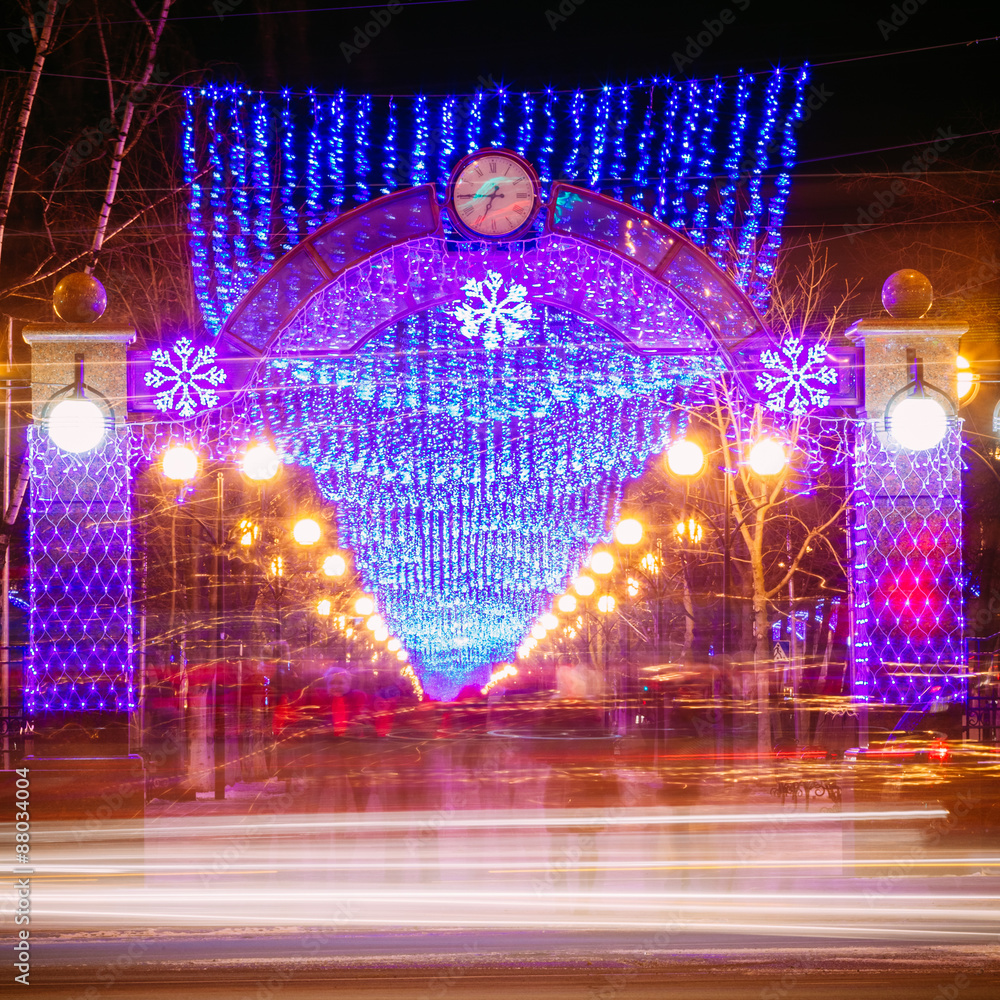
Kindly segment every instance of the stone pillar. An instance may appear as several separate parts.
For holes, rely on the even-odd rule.
[[[956,392],[956,355],[967,324],[924,318],[932,303],[931,283],[916,271],[900,271],[887,279],[881,297],[890,317],[858,321],[847,335],[864,349],[864,408],[855,451],[854,602],[854,695],[859,702],[910,706],[958,700],[965,695],[962,592],[961,421],[952,413]],[[929,388],[928,395],[940,401],[949,415],[948,430],[939,445],[922,451],[904,449],[886,429],[886,408],[895,409],[894,396],[914,378],[914,357],[922,361],[924,382],[944,391],[952,404]]]
[[[138,697],[133,681],[132,628],[131,476],[126,433],[126,349],[135,339],[134,329],[87,322],[89,298],[104,292],[96,280],[76,274],[75,296],[56,304],[65,321],[28,325],[22,334],[32,350],[32,409],[34,424],[27,433],[31,480],[30,529],[30,644],[25,674],[25,705],[35,722],[36,750],[59,742],[57,734],[74,732],[90,752],[123,753],[127,743],[127,718]],[[78,454],[60,449],[51,439],[45,420],[76,380],[82,355],[84,396],[98,405],[105,415],[105,437],[95,448]]]

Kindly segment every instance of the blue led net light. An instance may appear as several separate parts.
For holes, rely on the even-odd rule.
[[[680,428],[676,408],[696,383],[719,364],[713,359],[639,357],[598,326],[553,309],[539,308],[523,339],[491,351],[469,342],[451,312],[440,308],[411,316],[373,338],[355,355],[339,359],[268,361],[258,387],[258,421],[288,459],[314,469],[322,496],[337,507],[343,542],[351,548],[364,583],[374,592],[389,628],[403,640],[426,688],[437,697],[453,696],[465,683],[484,684],[494,663],[508,660],[552,595],[562,590],[593,544],[607,537],[609,515],[614,518],[623,481],[641,475],[649,454],[658,453]]]
[[[113,430],[96,450],[80,457],[55,448],[44,429],[28,427],[28,442],[31,467],[30,554],[31,583],[30,642],[25,689],[25,708],[31,715],[54,710],[94,710],[125,711],[135,707],[131,652],[132,619],[131,480],[127,429]]]
[[[273,97],[231,86],[208,86],[187,91],[182,144],[185,178],[191,187],[189,227],[196,289],[207,327],[214,334],[253,283],[278,256],[342,210],[369,201],[374,192],[397,190],[435,178],[443,199],[445,180],[460,156],[502,136],[536,165],[544,185],[555,179],[572,180],[630,203],[687,233],[737,279],[759,307],[763,307],[786,205],[807,70],[741,76],[734,88],[718,80],[703,84],[656,78],[590,92],[526,92],[516,96],[499,89],[458,97],[290,94]],[[764,179],[776,166],[781,169],[774,190]],[[719,192],[708,179],[718,175],[727,178]]]
[[[965,695],[962,594],[962,534],[960,429],[955,425],[939,447],[917,454],[882,445],[872,423],[864,423],[858,433],[856,467],[859,478],[855,530],[855,657],[860,670],[855,694],[865,701],[910,704],[960,700]]]

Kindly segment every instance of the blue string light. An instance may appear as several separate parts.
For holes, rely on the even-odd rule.
[[[780,232],[791,188],[791,170],[795,160],[797,130],[805,109],[805,87],[808,80],[808,65],[804,65],[796,76],[794,102],[791,110],[786,116],[783,123],[780,152],[782,167],[775,180],[776,192],[768,205],[768,235],[764,246],[757,256],[757,272],[759,276],[759,287],[752,296],[758,308],[763,309],[766,304],[767,289],[773,279],[776,260],[781,243]]]
[[[273,259],[270,242],[272,220],[271,213],[272,185],[271,181],[269,140],[270,122],[267,104],[262,93],[258,95],[254,103],[253,118],[252,185],[255,205],[254,218],[252,229],[255,252],[255,256],[259,261],[268,263]]]
[[[368,156],[368,148],[370,140],[369,125],[372,99],[370,95],[365,95],[356,101],[355,120],[355,148],[354,165],[355,187],[353,196],[356,203],[361,204],[370,200],[371,196],[368,184],[368,177],[370,166]]]
[[[594,190],[599,190],[603,174],[604,157],[607,144],[607,129],[609,120],[611,103],[613,92],[611,87],[606,85],[601,89],[595,113],[594,125],[592,134],[591,153],[588,171],[589,175],[590,187]]]
[[[574,92],[570,101],[571,143],[563,170],[563,178],[568,181],[575,181],[582,170],[579,159],[581,146],[583,141],[583,121],[586,110],[586,102],[584,93],[578,90]]]
[[[466,136],[466,153],[471,154],[480,148],[482,144],[482,113],[485,100],[485,93],[480,90],[475,93],[469,106],[469,111]]]
[[[748,105],[752,78],[741,69],[738,76],[734,114],[725,166],[727,179],[721,190],[716,215],[716,235],[711,250],[711,255],[720,266],[725,266],[729,258],[729,243],[733,236],[732,231],[735,217],[737,192],[741,182],[741,159],[745,133],[748,122]]]
[[[673,218],[672,223],[673,228],[684,231],[689,211],[686,196],[690,186],[689,179],[692,162],[696,156],[697,130],[701,113],[701,81],[691,80],[686,85],[687,109],[680,132],[680,142],[678,164],[674,174]]]
[[[395,104],[395,99],[390,97],[388,106],[385,136],[383,150],[383,186],[380,191],[384,195],[391,193],[398,185],[398,180],[396,176],[397,156],[396,148],[397,134],[397,128]]]
[[[306,179],[306,193],[305,218],[307,231],[311,231],[318,226],[323,216],[321,166],[323,138],[320,119],[321,113],[319,102],[314,91],[310,90],[309,97],[312,119],[308,140]]]
[[[528,91],[521,93],[521,116],[517,136],[515,151],[523,157],[527,157],[532,144],[534,111],[535,105],[534,96]]]
[[[441,191],[446,191],[451,169],[454,164],[456,150],[455,127],[455,113],[458,99],[453,96],[449,96],[441,104],[439,155],[438,162],[437,183]]]
[[[653,145],[655,106],[655,95],[656,91],[655,80],[650,80],[648,97],[638,141],[638,154],[633,175],[633,187],[632,202],[634,207],[644,209],[646,200],[645,193],[645,188],[648,182],[651,149]]]
[[[695,208],[691,236],[698,244],[704,246],[708,240],[708,234],[706,228],[710,206],[709,193],[711,187],[715,132],[718,121],[718,105],[723,92],[722,80],[716,78],[713,82],[706,103],[699,141],[700,156],[698,162],[698,175],[694,189]]]
[[[333,215],[341,210],[345,197],[345,186],[346,160],[344,147],[347,115],[346,108],[346,93],[342,90],[331,99],[329,113],[330,133],[327,142],[329,184],[330,188],[329,211]]]
[[[623,188],[621,182],[625,174],[627,153],[625,139],[629,126],[631,114],[631,87],[626,84],[619,87],[618,113],[615,117],[613,146],[614,152],[611,173],[615,183],[612,190],[614,198],[619,201],[623,200]]]
[[[428,101],[426,95],[418,95],[414,100],[413,145],[411,164],[411,180],[414,185],[427,184],[431,179],[431,175],[428,151],[429,130],[428,125]]]
[[[283,247],[286,252],[291,249],[299,242],[298,225],[298,218],[293,199],[297,182],[296,159],[294,155],[295,141],[295,131],[291,111],[291,94],[286,89],[282,94],[283,102],[281,111],[282,147],[282,161],[280,194],[281,214],[285,229]]]
[[[552,182],[552,158],[555,152],[555,148],[557,129],[557,113],[558,98],[553,88],[549,87],[545,92],[544,114],[545,118],[545,130],[538,161],[538,169],[540,181],[547,188]]]

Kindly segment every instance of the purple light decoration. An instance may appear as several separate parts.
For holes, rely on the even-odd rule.
[[[634,203],[692,236],[762,305],[780,235],[808,71],[741,75],[734,89],[717,80],[704,85],[661,78],[560,95],[552,89],[511,95],[502,87],[463,96],[296,95],[284,90],[279,98],[230,86],[187,91],[183,136],[184,179],[191,185],[190,226],[195,285],[207,327],[214,335],[248,288],[272,263],[271,247],[290,248],[341,209],[367,202],[376,191],[393,191],[433,179],[443,200],[448,176],[460,156],[492,141],[510,142],[537,167],[542,182],[582,179],[598,192],[621,197],[628,177]],[[773,195],[763,173],[775,160],[781,164]],[[722,173],[727,177],[718,194],[707,180]],[[642,121],[632,103],[632,92],[642,95]]]
[[[31,600],[29,617],[30,641],[25,683],[25,706],[30,715],[53,711],[128,711],[136,706],[131,655],[132,620],[131,481],[126,429],[113,430],[97,449],[84,455],[72,455],[55,448],[45,431],[31,426],[27,432],[31,466],[30,549]]]
[[[859,430],[856,459],[859,492],[854,538],[856,698],[866,701],[910,705],[962,699],[965,692],[961,570],[962,514],[960,492],[960,431],[954,426],[940,446],[927,452],[910,453],[882,443],[869,422]]]

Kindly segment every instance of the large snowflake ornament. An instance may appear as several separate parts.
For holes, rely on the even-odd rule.
[[[484,281],[469,278],[462,287],[468,301],[460,304],[450,315],[461,322],[461,334],[470,339],[481,339],[485,347],[492,349],[515,342],[523,337],[525,330],[522,324],[533,317],[532,305],[525,300],[527,289],[523,285],[512,283],[504,295],[502,287],[503,280],[500,274],[489,270]]]
[[[811,409],[829,405],[831,396],[823,386],[836,384],[837,378],[836,370],[825,363],[827,359],[827,342],[825,338],[806,349],[804,341],[798,336],[790,335],[781,340],[780,353],[770,350],[762,352],[760,359],[763,368],[772,370],[760,373],[756,379],[756,388],[770,394],[765,404],[769,410],[790,412],[794,415],[803,415]]]
[[[218,405],[219,397],[212,387],[220,385],[227,379],[225,370],[211,363],[216,359],[216,349],[211,346],[204,346],[195,351],[193,342],[188,338],[180,338],[172,348],[176,361],[171,356],[171,350],[157,349],[151,355],[152,369],[145,374],[145,385],[154,388],[167,387],[154,397],[154,405],[162,412],[174,411],[182,417],[191,417],[200,409]]]

